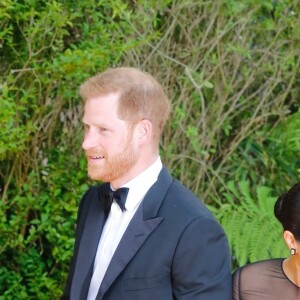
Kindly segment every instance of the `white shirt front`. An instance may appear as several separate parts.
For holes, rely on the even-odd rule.
[[[101,235],[94,263],[93,275],[90,284],[87,300],[94,300],[96,297],[100,286],[115,251],[125,231],[147,192],[150,188],[157,180],[159,174],[162,168],[162,164],[159,156],[158,159],[149,167],[143,172],[122,187],[128,187],[129,189],[125,206],[126,210],[123,213],[118,204],[114,200],[111,206],[111,209]]]

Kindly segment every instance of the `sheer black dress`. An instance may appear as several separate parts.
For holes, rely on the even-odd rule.
[[[288,279],[283,271],[282,266],[284,259],[271,259],[246,265],[236,270],[233,276],[233,300],[296,300],[300,299],[300,287],[297,286]]]

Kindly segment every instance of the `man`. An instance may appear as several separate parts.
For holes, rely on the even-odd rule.
[[[199,299],[220,300],[231,299],[231,289],[230,256],[227,240],[223,230],[205,206],[195,195],[176,180],[172,178],[161,162],[159,155],[159,143],[162,131],[170,112],[170,103],[161,86],[152,76],[133,68],[116,68],[107,70],[89,79],[81,86],[80,93],[85,101],[83,121],[85,128],[83,146],[88,162],[88,173],[90,178],[107,183],[90,188],[83,197],[79,208],[74,253],[64,294],[62,299],[115,300],[132,299],[139,300]]]

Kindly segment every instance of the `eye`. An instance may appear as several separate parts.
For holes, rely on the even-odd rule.
[[[108,130],[108,129],[103,127],[99,127],[99,131],[102,132],[107,132]]]

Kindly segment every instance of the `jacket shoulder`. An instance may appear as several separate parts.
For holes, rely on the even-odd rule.
[[[181,183],[178,180],[174,179],[169,189],[165,200],[166,204],[174,208],[178,208],[182,213],[187,214],[194,217],[201,216],[213,217],[212,213],[211,213],[202,200],[198,197],[190,190]]]

